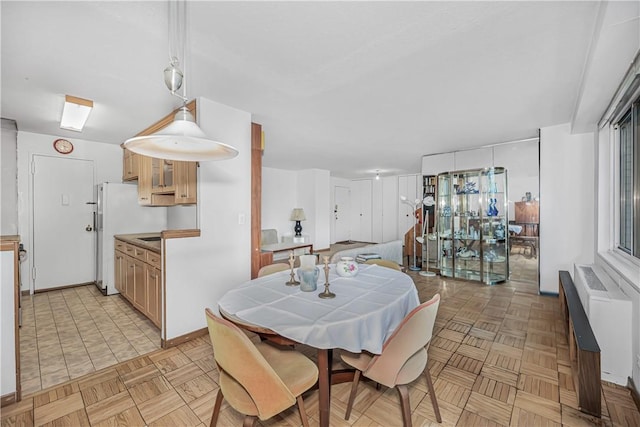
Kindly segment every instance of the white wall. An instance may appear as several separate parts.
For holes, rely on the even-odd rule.
[[[31,192],[31,183],[30,164],[34,155],[42,155],[90,160],[94,161],[94,182],[121,182],[122,176],[122,150],[119,145],[85,140],[68,138],[74,145],[74,150],[70,155],[64,156],[56,152],[53,148],[53,141],[60,136],[40,134],[19,131],[17,136],[18,158],[17,166],[18,170],[18,232],[25,247],[29,254],[32,245]],[[28,256],[26,261],[21,264],[22,290],[29,290],[32,283],[31,273],[32,269],[32,257]]]
[[[315,250],[329,249],[330,245],[330,178],[329,171],[317,169],[310,169],[308,170],[298,171],[297,202],[297,207],[303,208],[305,212],[306,220],[302,222],[303,229],[302,234],[308,234]]]
[[[194,229],[198,228],[197,205],[178,205],[167,207],[167,229],[171,230],[186,229]]]
[[[332,205],[330,177],[328,170],[313,169],[293,171],[270,168],[263,168],[262,185],[262,229],[276,228],[279,238],[283,236],[292,236],[295,223],[289,220],[293,208],[300,208],[304,209],[306,220],[301,222],[303,235],[308,235],[316,250],[326,249],[330,247]]]
[[[594,148],[594,133],[588,133],[571,135],[569,123],[541,129],[540,144],[540,259],[540,292],[558,294],[558,270],[566,270],[572,272],[575,263],[593,264],[595,248],[594,214],[595,192],[593,174],[595,169]]]
[[[294,234],[293,228],[295,223],[289,220],[293,208],[299,207],[297,199],[298,172],[294,171],[263,167],[262,170],[262,206],[261,229],[276,229],[280,240],[282,236]],[[303,232],[307,234],[303,223]]]
[[[235,159],[217,162],[201,162],[199,180],[198,203],[201,237],[166,240],[165,290],[166,316],[166,339],[172,339],[198,329],[206,327],[204,308],[209,307],[216,311],[219,299],[230,289],[250,279],[251,247],[251,114],[202,98],[198,98],[198,122],[203,131],[211,138],[234,146],[240,153]],[[244,215],[244,224],[239,224],[240,215]]]
[[[530,192],[534,198],[539,196],[539,146],[537,138],[536,140],[516,143],[502,144],[493,147],[493,165],[499,167],[503,167],[507,169],[508,190],[508,205],[509,220],[515,220],[515,207],[514,202],[521,201],[526,192]]]
[[[17,134],[16,123],[12,120],[2,119],[0,159],[1,167],[0,192],[1,197],[0,226],[0,235],[18,235],[18,229],[17,187]]]

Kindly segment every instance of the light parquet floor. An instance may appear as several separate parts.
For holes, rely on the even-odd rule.
[[[600,420],[578,412],[568,358],[568,350],[559,315],[557,298],[536,295],[536,288],[516,282],[490,287],[474,283],[421,277],[411,272],[423,302],[439,291],[442,299],[430,348],[428,366],[433,378],[444,426],[591,426],[640,426],[640,413],[625,388],[603,382],[603,416]],[[2,426],[32,425],[109,426],[200,426],[209,424],[218,383],[218,375],[208,337],[204,336],[177,347],[152,353],[27,396],[20,403],[3,408],[1,416]],[[402,422],[398,396],[394,390],[364,382],[360,385],[350,420],[343,420],[351,384],[339,384],[332,387],[331,426],[400,426]],[[423,376],[411,385],[410,394],[413,422],[416,426],[437,425]],[[300,421],[295,407],[261,425],[266,426],[299,426]],[[315,390],[305,395],[305,406],[312,426],[318,426],[318,396]],[[242,425],[242,417],[224,403],[218,426]],[[314,358],[313,350],[300,345],[299,350]],[[340,355],[333,354],[337,365]]]

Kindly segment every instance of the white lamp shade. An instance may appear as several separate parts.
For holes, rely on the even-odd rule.
[[[193,120],[185,119],[184,111],[176,113],[176,119],[167,127],[152,135],[136,137],[129,139],[124,143],[124,147],[135,153],[151,157],[170,160],[187,161],[203,161],[224,160],[232,158],[238,155],[238,151],[230,145],[208,139],[206,135]]]

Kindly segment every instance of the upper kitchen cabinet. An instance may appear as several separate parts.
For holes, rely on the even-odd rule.
[[[141,205],[156,206],[171,206],[197,203],[197,162],[176,161],[153,158],[133,153],[123,148],[123,181],[138,180],[138,200]],[[177,110],[176,110],[135,136],[142,136],[152,134],[162,129],[171,123]],[[196,117],[196,104],[195,100],[187,104],[189,111]]]
[[[139,176],[140,155],[136,154],[125,148],[123,148],[123,181],[130,181],[137,180]]]
[[[197,162],[175,161],[141,156],[140,174],[138,185],[139,203],[152,206],[168,206],[197,203]]]

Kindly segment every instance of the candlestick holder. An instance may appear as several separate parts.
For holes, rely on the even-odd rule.
[[[329,273],[328,256],[325,256],[324,259],[325,285],[324,283],[325,289],[323,292],[318,294],[319,298],[327,299],[334,298],[336,295],[328,290],[330,285],[328,277],[329,277]]]
[[[300,284],[300,282],[296,280],[295,281],[294,268],[294,258],[293,251],[291,251],[290,254],[289,258],[290,270],[290,280],[284,283],[288,286],[296,286]]]

